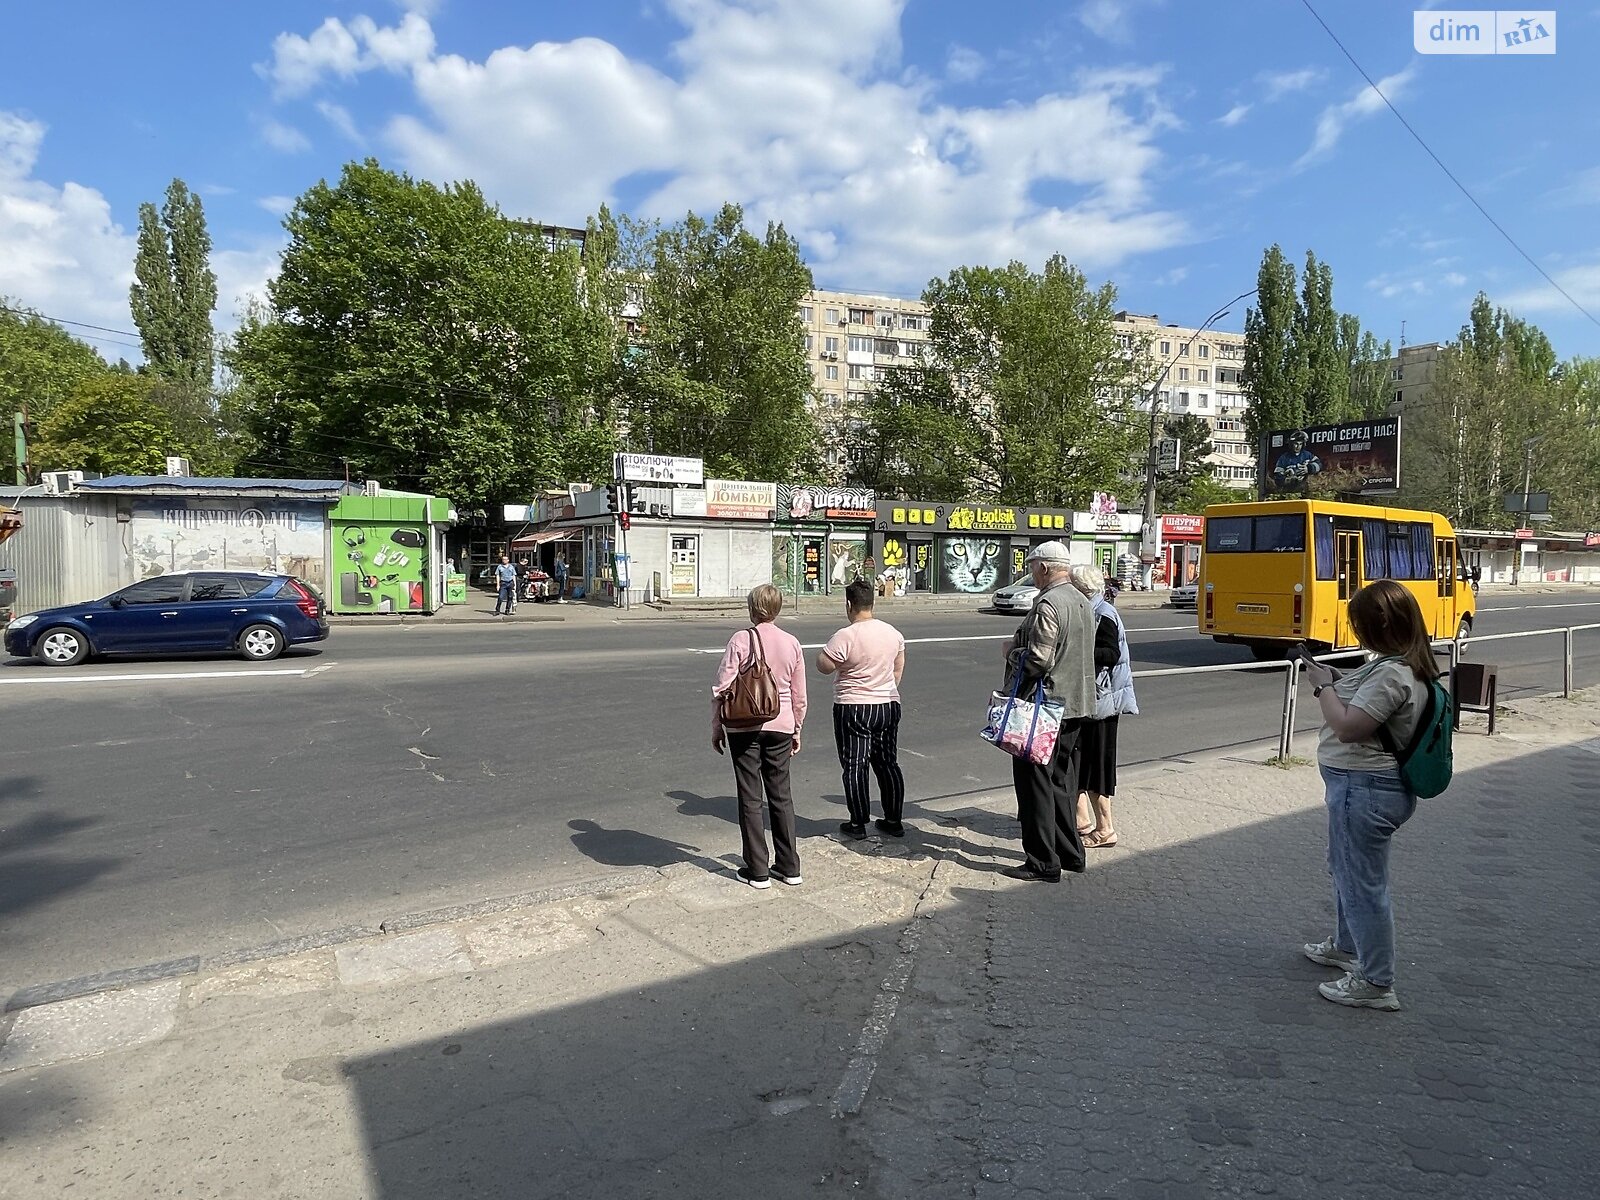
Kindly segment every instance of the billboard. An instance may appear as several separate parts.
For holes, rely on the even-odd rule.
[[[1367,495],[1391,494],[1399,490],[1400,417],[1389,417],[1329,425],[1270,431],[1265,437],[1265,451],[1261,459],[1261,493],[1264,497],[1308,494],[1317,476],[1337,477],[1338,483],[1332,490]]]

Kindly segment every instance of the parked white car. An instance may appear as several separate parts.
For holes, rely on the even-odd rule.
[[[1175,587],[1169,592],[1169,603],[1176,608],[1196,609],[1197,603],[1197,583],[1193,582]]]
[[[992,602],[994,609],[1001,611],[1030,611],[1039,595],[1039,589],[1032,584],[1030,575],[1024,575],[1019,577],[1006,587],[999,590],[993,595]]]

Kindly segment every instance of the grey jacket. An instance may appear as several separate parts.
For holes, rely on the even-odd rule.
[[[1007,691],[1015,682],[1019,668],[1022,673],[1022,693],[1030,694],[1036,682],[1043,680],[1047,697],[1064,704],[1064,719],[1093,718],[1096,712],[1096,688],[1093,656],[1096,616],[1088,599],[1067,580],[1042,593],[1016,633],[1007,651]]]

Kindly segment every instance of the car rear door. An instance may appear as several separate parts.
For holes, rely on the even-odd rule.
[[[180,616],[180,648],[190,650],[223,650],[231,648],[234,638],[243,619],[248,613],[247,589],[244,578],[237,574],[196,572],[190,576],[190,590]]]
[[[175,574],[140,581],[107,598],[111,604],[106,610],[95,612],[93,619],[93,638],[97,650],[122,653],[161,652],[175,648],[182,638],[180,619],[187,575]]]

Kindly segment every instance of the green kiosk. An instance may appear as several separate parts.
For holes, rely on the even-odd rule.
[[[455,511],[448,500],[423,494],[379,489],[366,494],[345,496],[330,511],[331,556],[329,608],[339,614],[436,612],[445,601],[448,582],[444,548],[444,533],[455,521]]]

